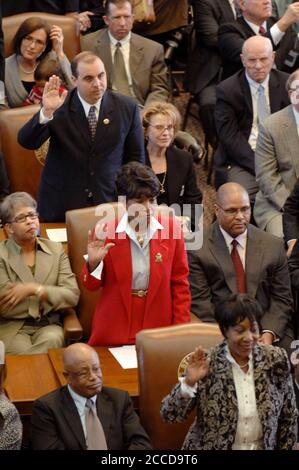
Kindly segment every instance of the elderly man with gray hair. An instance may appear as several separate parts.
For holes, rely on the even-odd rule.
[[[226,182],[237,182],[245,188],[249,194],[251,204],[253,204],[258,189],[255,178],[254,161],[254,153],[260,125],[262,120],[267,116],[289,105],[289,100],[285,85],[288,75],[283,72],[272,69],[275,55],[270,40],[261,36],[254,36],[244,41],[241,57],[244,69],[221,83],[216,88],[216,95],[215,122],[219,140],[219,144],[215,156],[215,182],[217,187]]]

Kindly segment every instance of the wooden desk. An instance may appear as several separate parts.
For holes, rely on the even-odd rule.
[[[14,402],[19,412],[22,416],[31,415],[33,401],[42,395],[46,394],[60,386],[60,384],[55,372],[53,369],[52,364],[47,354],[37,354],[35,355],[30,355],[6,356],[7,374],[7,378],[5,382],[5,389],[10,400]]]

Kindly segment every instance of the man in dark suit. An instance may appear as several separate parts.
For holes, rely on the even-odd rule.
[[[122,93],[128,96],[134,97],[141,107],[152,101],[167,101],[169,93],[167,78],[167,70],[164,58],[164,51],[162,45],[131,32],[133,26],[134,18],[131,1],[126,0],[108,0],[105,5],[105,15],[103,18],[108,28],[81,37],[81,49],[94,52],[104,63],[108,78],[108,88]],[[115,59],[120,55],[124,68],[123,72],[124,76],[122,82],[118,79],[121,72],[116,65],[120,62]]]
[[[283,347],[288,350],[294,334],[291,326],[292,300],[286,254],[283,241],[249,224],[251,210],[248,194],[241,185],[234,183],[228,183],[220,187],[216,196],[215,209],[217,220],[205,230],[203,238],[203,247],[199,250],[189,252],[190,283],[192,299],[191,311],[199,317],[202,321],[215,322],[214,313],[215,305],[226,298],[229,294],[241,292],[250,294],[258,300],[263,308],[264,314],[261,320],[262,332],[261,341],[266,344],[273,344]],[[235,250],[235,258],[233,258],[232,250]]]
[[[138,450],[152,449],[148,437],[141,425],[138,417],[133,408],[133,404],[127,392],[117,389],[103,386],[102,373],[99,358],[94,349],[83,343],[76,343],[65,349],[63,357],[64,375],[68,384],[42,397],[35,401],[32,413],[32,445],[35,450]],[[91,406],[93,417],[89,416]]]
[[[190,54],[188,65],[187,76],[188,90],[196,96],[199,107],[199,114],[206,135],[210,144],[215,146],[216,135],[214,123],[214,111],[216,100],[215,87],[219,82],[221,78],[221,71],[222,63],[218,43],[218,34],[219,26],[225,23],[234,21],[236,14],[233,3],[229,0],[197,0],[193,3],[194,17],[194,25],[196,33],[195,45]]]
[[[241,58],[245,69],[220,83],[216,88],[215,123],[218,135],[219,143],[215,155],[215,182],[216,188],[228,181],[237,182],[244,186],[249,194],[251,202],[253,204],[258,187],[255,179],[254,160],[254,154],[261,117],[260,104],[263,102],[259,101],[260,94],[259,89],[262,87],[266,110],[268,114],[278,111],[289,104],[288,94],[285,88],[285,84],[288,77],[286,73],[272,69],[274,55],[270,39],[259,36],[254,36],[244,41]]]
[[[121,165],[135,159],[144,164],[144,147],[143,134],[138,107],[131,98],[106,90],[107,83],[104,65],[97,56],[89,52],[84,52],[77,55],[72,63],[72,72],[76,88],[70,92],[67,98],[59,95],[59,77],[52,76],[46,85],[43,96],[43,107],[19,132],[19,143],[28,149],[37,149],[50,137],[48,153],[40,184],[38,200],[38,210],[43,221],[64,221],[66,211],[116,200],[115,183],[116,174]]]
[[[272,5],[271,0],[239,0],[239,4],[242,14],[238,19],[233,22],[222,25],[219,29],[219,47],[223,62],[223,79],[232,75],[242,68],[242,64],[240,59],[240,55],[244,41],[250,37],[259,34],[268,37],[272,43],[273,49],[277,51],[275,62],[278,69],[290,73],[298,67],[298,58],[295,51],[298,47],[298,41],[296,35],[290,27],[299,20],[299,1],[289,5],[284,15],[277,21],[271,17],[272,13]]]

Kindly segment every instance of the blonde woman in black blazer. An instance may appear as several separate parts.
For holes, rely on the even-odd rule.
[[[142,120],[145,136],[146,158],[146,163],[151,166],[159,180],[160,186],[160,193],[157,198],[158,204],[165,204],[169,206],[175,204],[179,206],[175,208],[176,215],[180,217],[183,223],[184,219],[181,218],[187,215],[191,220],[191,229],[195,231],[195,206],[202,203],[202,195],[197,185],[195,172],[192,155],[189,152],[176,148],[173,143],[174,137],[180,126],[181,117],[176,107],[170,103],[164,102],[152,102],[143,108]],[[189,215],[183,209],[183,205],[190,205]]]

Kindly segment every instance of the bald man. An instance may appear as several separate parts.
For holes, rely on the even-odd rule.
[[[226,298],[229,294],[242,292],[240,284],[240,274],[232,257],[233,239],[241,263],[245,280],[243,292],[250,294],[260,302],[264,310],[264,314],[261,321],[262,333],[262,341],[266,344],[275,344],[288,350],[293,337],[292,321],[292,300],[286,255],[283,242],[279,239],[249,224],[251,213],[250,203],[248,194],[243,187],[235,183],[226,183],[218,189],[215,207],[215,211],[217,220],[205,230],[203,238],[203,247],[199,250],[189,252],[190,283],[192,299],[191,311],[199,317],[202,321],[215,322],[214,313],[215,305]]]
[[[68,384],[42,397],[35,401],[32,414],[32,445],[35,450],[130,450],[152,449],[148,437],[141,425],[139,419],[134,410],[132,402],[127,392],[117,389],[103,386],[103,380],[99,357],[93,348],[83,343],[76,343],[65,349],[63,356],[64,376]],[[92,441],[87,439],[89,426],[87,414],[88,398],[94,404],[97,416],[103,429],[105,442],[94,442],[95,432]],[[100,432],[96,432],[97,437]]]
[[[216,88],[215,123],[218,135],[219,143],[215,156],[215,180],[216,188],[226,182],[236,182],[244,186],[249,194],[251,202],[253,204],[258,187],[255,180],[254,159],[254,153],[256,145],[261,117],[259,101],[259,88],[262,84],[266,113],[271,114],[289,105],[289,99],[285,86],[288,75],[283,72],[272,69],[275,55],[270,40],[261,36],[254,36],[244,41],[241,57],[244,69],[221,83]]]

